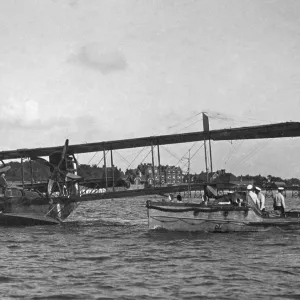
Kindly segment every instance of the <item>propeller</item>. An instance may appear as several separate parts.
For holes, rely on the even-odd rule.
[[[70,140],[66,139],[62,152],[61,159],[57,167],[59,168],[57,169],[59,169],[63,161],[65,160],[66,164],[67,162],[66,157],[68,149],[69,141]]]
[[[59,190],[60,195],[61,193],[61,189],[59,183],[58,185],[59,179],[59,174],[60,176],[61,174],[65,181],[65,175],[60,169],[61,166],[64,160],[66,161],[66,155],[67,153],[69,140],[67,138],[63,147],[60,160],[58,164],[57,165],[53,165],[51,164],[53,167],[53,171],[50,176],[48,183],[47,190],[48,195],[50,196],[55,182],[56,182]]]
[[[55,183],[60,194],[64,194],[63,191],[66,186],[65,183],[68,182],[74,182],[79,181],[83,178],[78,175],[73,173],[77,169],[68,168],[68,157],[69,159],[68,153],[69,141],[67,138],[61,152],[55,153],[56,158],[58,156],[59,161],[53,162],[55,161],[49,161],[43,158],[39,157],[31,157],[31,160],[35,161],[48,167],[52,170],[48,181],[47,190],[47,195],[50,197],[53,191]],[[72,154],[72,158],[77,166],[77,161],[74,154]],[[65,163],[65,168],[61,168],[63,163]]]
[[[62,150],[60,159],[57,165],[52,165],[54,164],[49,163],[53,170],[50,176],[48,183],[47,191],[49,196],[50,196],[55,182],[57,186],[60,194],[62,194],[62,189],[64,189],[60,186],[59,182],[63,180],[64,183],[68,181],[78,181],[82,179],[82,177],[76,174],[70,172],[68,171],[72,171],[67,168],[68,155],[68,151],[69,141],[67,138],[66,140]],[[63,162],[66,164],[65,169],[67,171],[62,171],[61,168]],[[74,159],[74,154],[73,157]],[[61,180],[58,179],[63,179]]]

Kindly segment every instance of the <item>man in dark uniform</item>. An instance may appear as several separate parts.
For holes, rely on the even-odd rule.
[[[278,187],[278,191],[273,198],[273,206],[274,210],[282,211],[281,212],[283,215],[285,211],[285,200],[283,194],[282,195],[284,188],[282,187]]]
[[[0,189],[2,189],[2,194],[6,195],[5,194],[6,189],[8,185],[8,184],[5,178],[5,173],[1,173],[0,176]]]

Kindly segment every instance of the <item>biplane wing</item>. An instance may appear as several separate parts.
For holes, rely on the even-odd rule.
[[[98,151],[123,149],[149,146],[174,144],[201,141],[210,139],[215,141],[228,140],[259,139],[275,138],[292,137],[296,137],[300,136],[300,122],[286,122],[284,123],[280,123],[265,125],[215,130],[195,132],[147,137],[120,140],[106,141],[93,143],[77,144],[68,146],[68,154],[96,152]],[[60,152],[63,150],[63,146],[57,146],[55,147],[34,148],[28,149],[21,149],[5,151],[0,151],[0,160],[33,157],[41,157],[49,156],[56,152]]]

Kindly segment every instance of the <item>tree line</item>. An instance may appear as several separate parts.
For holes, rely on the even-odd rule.
[[[23,164],[23,170],[20,162],[14,161],[5,164],[11,167],[6,173],[6,177],[8,181],[22,181],[22,173],[23,171],[25,181],[30,181],[32,177],[35,182],[44,181],[48,180],[51,173],[49,167],[38,162],[34,161],[30,162],[26,160]],[[300,185],[300,180],[297,178],[284,179],[280,177],[271,175],[266,176],[258,175],[251,175],[241,175],[237,176],[233,175],[238,179],[245,181],[253,180],[255,185],[264,187],[270,182],[284,182],[285,184],[290,186],[295,185]],[[78,175],[79,175],[86,179],[97,178],[105,178],[105,169],[96,165],[80,164],[78,168]],[[140,171],[144,176],[148,164],[141,164],[135,169],[127,169],[125,173],[128,176],[133,178],[139,174]],[[117,178],[124,176],[122,170],[115,167],[114,170],[114,177]],[[112,168],[108,167],[107,170],[107,176],[110,177],[112,176]],[[199,174],[189,174],[198,180]],[[162,166],[165,168],[168,166]]]
[[[6,179],[9,181],[22,181],[22,172],[24,177],[24,181],[31,181],[32,178],[34,182],[39,182],[48,180],[51,173],[50,168],[38,162],[34,161],[31,162],[27,161],[23,162],[23,169],[21,162],[13,161],[6,164],[6,165],[11,167],[6,173]],[[96,164],[91,166],[86,164],[80,164],[77,171],[78,175],[86,179],[99,178],[105,178],[105,169],[97,166]],[[114,178],[120,178],[123,174],[122,169],[114,168]],[[112,168],[107,168],[107,176],[110,177],[112,176]]]

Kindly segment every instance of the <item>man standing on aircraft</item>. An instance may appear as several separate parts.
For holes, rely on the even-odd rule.
[[[255,192],[257,196],[258,200],[259,209],[264,212],[265,210],[265,197],[262,193],[260,188],[259,187],[255,187]]]
[[[283,187],[278,187],[278,191],[273,198],[274,201],[273,206],[274,210],[277,210],[281,211],[282,215],[285,211],[285,201],[284,197],[282,193],[284,189]]]
[[[4,172],[0,174],[0,187],[2,190],[2,194],[6,195],[5,194],[6,189],[8,185],[8,184],[5,178],[5,174]]]

